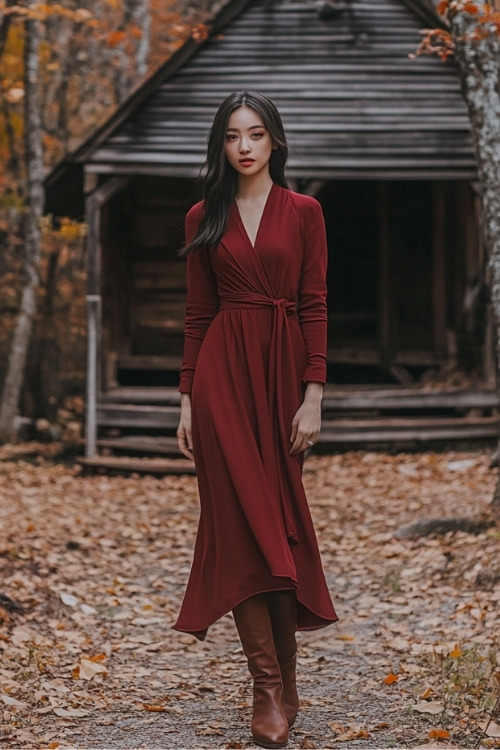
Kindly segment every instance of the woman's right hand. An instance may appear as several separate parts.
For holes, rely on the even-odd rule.
[[[183,455],[192,460],[194,460],[192,449],[191,416],[191,399],[189,393],[181,393],[181,409],[179,425],[177,431],[177,435],[179,448]]]

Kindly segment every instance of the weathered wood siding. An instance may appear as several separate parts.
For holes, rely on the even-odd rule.
[[[216,107],[229,92],[239,89],[256,89],[270,96],[280,108],[291,147],[288,173],[291,177],[372,178],[472,178],[476,173],[467,117],[455,65],[427,57],[409,59],[419,42],[419,31],[425,24],[404,0],[348,0],[344,13],[324,21],[317,12],[321,6],[310,0],[257,0],[248,4],[234,20],[173,75],[166,64],[164,81],[128,117],[123,124],[87,157],[88,169],[106,172],[131,171],[195,177],[204,158],[206,137]]]

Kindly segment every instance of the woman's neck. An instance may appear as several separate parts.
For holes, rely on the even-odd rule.
[[[251,202],[260,199],[263,195],[267,195],[272,187],[273,181],[269,174],[264,172],[263,174],[259,174],[251,177],[246,177],[242,175],[239,175],[238,185],[236,195],[236,199],[240,201],[247,201]]]

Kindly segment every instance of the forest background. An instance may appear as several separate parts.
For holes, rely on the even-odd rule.
[[[224,3],[211,0],[90,0],[39,3],[0,1],[0,382],[3,386],[24,289],[29,281],[28,255],[33,255],[32,275],[38,275],[33,293],[36,313],[24,367],[20,364],[14,386],[22,384],[18,400],[20,416],[6,420],[15,433],[29,438],[33,418],[38,420],[39,431],[80,445],[82,428],[86,346],[85,291],[85,223],[65,218],[54,221],[50,215],[35,221],[41,229],[39,256],[30,243],[30,172],[40,170],[43,177],[69,152],[82,143],[142,81],[181,46],[190,35],[201,38],[205,32],[205,23]],[[36,24],[37,90],[38,101],[32,109],[35,120],[29,125],[33,138],[41,144],[41,153],[32,155],[30,166],[27,126],[29,103],[27,99],[28,58],[27,31],[33,20]]]

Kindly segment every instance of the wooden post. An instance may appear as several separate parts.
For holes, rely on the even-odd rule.
[[[101,327],[102,309],[101,286],[101,213],[103,204],[115,193],[126,186],[131,179],[128,177],[115,177],[108,180],[87,196],[86,201],[87,247],[87,362],[86,384],[85,457],[92,458],[96,455],[97,441],[97,407],[102,388],[101,383],[102,374]]]
[[[445,198],[445,186],[439,182],[432,185],[433,202],[433,307],[433,344],[435,352],[442,358],[446,355],[446,269],[445,244],[445,215],[446,211]]]
[[[391,323],[392,299],[390,259],[390,233],[388,212],[389,208],[389,203],[387,199],[387,184],[383,182],[379,183],[378,199],[379,227],[379,247],[378,252],[379,256],[378,271],[379,275],[378,282],[378,321],[380,365],[383,370],[388,370],[393,363],[393,327]]]

